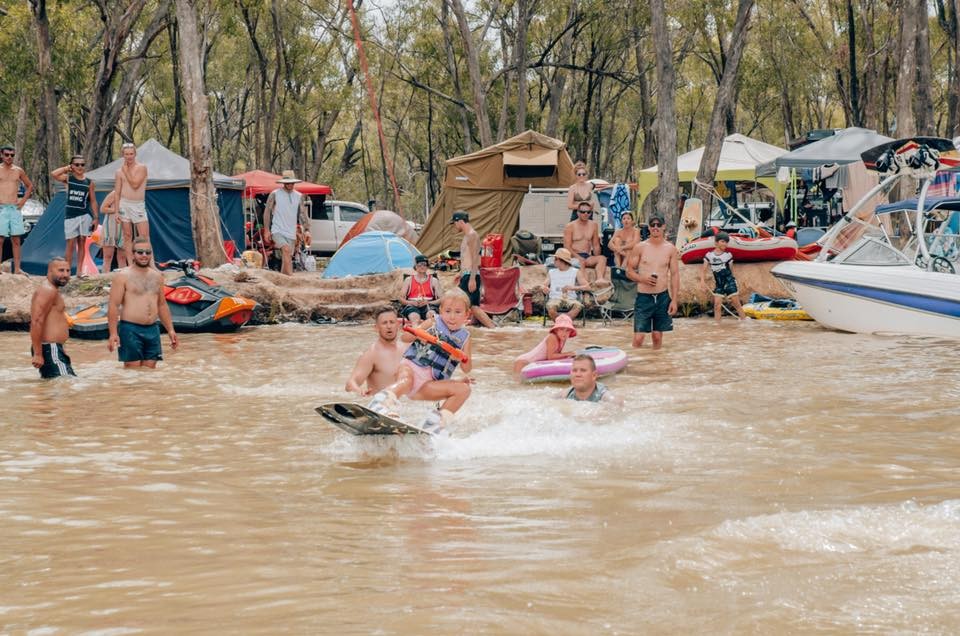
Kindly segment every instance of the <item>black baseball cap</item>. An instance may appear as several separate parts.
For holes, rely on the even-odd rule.
[[[452,218],[450,224],[456,223],[458,221],[462,221],[469,222],[469,215],[466,211],[462,210],[458,210],[453,213]]]
[[[415,256],[415,264],[424,263],[428,263],[429,261],[428,257],[425,256],[425,255],[419,254]]]
[[[656,214],[654,214],[649,217],[648,221],[648,225],[654,222],[654,221],[658,221],[661,225],[665,225],[665,220],[662,215]]]

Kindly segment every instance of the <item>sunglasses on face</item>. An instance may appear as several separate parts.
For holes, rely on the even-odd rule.
[[[85,163],[73,163],[72,165],[76,167],[84,167],[85,165]]]
[[[13,157],[15,153],[11,152],[4,152],[3,151],[2,156],[7,157]]]
[[[587,173],[583,172],[580,172],[576,173],[576,176],[586,176]]]
[[[653,222],[655,223],[650,223],[649,226],[651,228],[659,228],[663,227],[663,224],[658,222]]]
[[[152,250],[138,249],[134,249],[136,250],[133,250],[135,254],[140,255],[150,255],[153,253]]]
[[[592,210],[578,210],[578,213],[583,214],[591,214],[592,212]]]

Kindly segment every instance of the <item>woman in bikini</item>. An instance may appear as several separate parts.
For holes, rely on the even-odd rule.
[[[576,182],[569,187],[567,203],[568,209],[571,210],[571,220],[575,220],[576,216],[576,211],[580,202],[584,201],[589,202],[593,205],[594,184],[587,180],[587,173],[586,166],[581,160],[574,165],[576,178]]]

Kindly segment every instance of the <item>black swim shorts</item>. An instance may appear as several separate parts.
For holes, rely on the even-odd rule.
[[[429,311],[438,312],[438,306],[431,303],[426,306],[419,307],[413,306],[405,306],[401,308],[400,313],[403,318],[410,320],[414,314],[418,314],[422,320],[425,320]]]
[[[143,325],[121,320],[118,325],[118,334],[120,345],[118,352],[118,357],[121,362],[132,362],[148,360],[162,360],[162,353],[159,324]]]
[[[638,293],[635,301],[634,320],[634,333],[663,332],[672,331],[672,319],[668,312],[671,299],[667,291],[656,293]]]
[[[76,376],[71,364],[71,360],[65,352],[62,344],[56,343],[43,343],[41,347],[44,363],[39,369],[40,376],[45,379],[69,376]],[[31,346],[31,355],[33,355],[33,351]]]
[[[478,306],[480,303],[480,280],[478,274],[472,274],[476,279],[476,289],[473,293],[469,291],[468,286],[471,274],[467,273],[462,273],[459,282],[459,288],[467,294],[470,300],[472,306]]]

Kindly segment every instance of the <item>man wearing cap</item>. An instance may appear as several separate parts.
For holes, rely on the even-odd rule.
[[[460,232],[464,234],[460,247],[460,258],[461,274],[458,286],[469,296],[472,315],[481,325],[493,329],[495,325],[485,311],[480,308],[480,285],[479,270],[480,242],[478,234],[469,222],[469,214],[463,210],[458,210],[453,213],[451,223]]]
[[[273,242],[274,248],[281,250],[281,273],[288,275],[293,274],[292,255],[296,245],[298,223],[303,227],[305,243],[310,244],[310,223],[305,197],[294,189],[296,183],[301,183],[292,170],[284,170],[282,178],[277,181],[282,187],[270,193],[265,206],[263,238],[265,243]]]
[[[26,233],[21,210],[33,191],[33,185],[23,169],[13,164],[15,151],[11,145],[4,145],[0,150],[0,199],[0,255],[5,241],[8,236],[11,241],[13,258],[12,273],[23,274],[21,268],[21,236]],[[24,189],[23,196],[19,194],[21,185]]]
[[[403,306],[400,313],[406,319],[415,326],[437,312],[440,293],[439,280],[428,271],[428,257],[419,254],[415,258],[415,271],[413,275],[406,278],[403,285],[401,302]]]
[[[583,307],[577,296],[577,291],[589,290],[590,286],[581,270],[573,267],[573,256],[567,248],[559,248],[554,255],[555,268],[548,270],[547,283],[541,287],[547,296],[546,308],[550,318],[556,320],[558,314],[567,314],[571,320],[578,316]]]
[[[577,206],[577,219],[568,223],[564,229],[563,247],[579,257],[581,268],[588,267],[595,268],[597,283],[610,282],[607,278],[607,266],[606,257],[602,256],[599,235],[599,228],[596,222],[591,219],[593,211],[593,205],[591,201],[581,201]]]
[[[663,217],[655,214],[647,221],[651,236],[634,247],[627,262],[626,276],[637,283],[637,297],[635,302],[633,347],[641,347],[647,333],[651,333],[654,350],[661,349],[663,332],[672,331],[672,317],[677,311],[677,297],[679,293],[679,254],[674,244],[665,240],[665,225]]]

